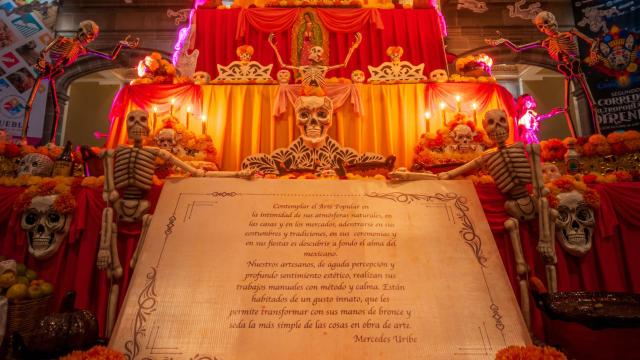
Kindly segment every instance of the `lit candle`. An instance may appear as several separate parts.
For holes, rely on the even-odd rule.
[[[430,125],[431,115],[430,111],[426,111],[424,114],[424,115],[426,119],[426,133],[429,133],[430,131]]]
[[[201,117],[202,130],[202,134],[205,135],[207,130],[206,121],[207,119],[205,114],[201,114],[200,119]]]
[[[456,111],[459,113],[461,110],[461,97],[458,95],[455,96],[456,104]]]
[[[189,105],[186,110],[186,129],[189,130],[190,120],[190,118],[191,106]]]
[[[446,114],[445,109],[446,105],[444,102],[440,102],[439,106],[440,106],[441,113],[442,117],[443,127],[446,127],[446,122],[447,122],[446,118]]]
[[[474,101],[474,103],[472,103],[473,115],[473,120],[475,125],[477,125],[477,105]]]
[[[157,121],[157,106],[153,106],[152,111],[153,109],[153,117],[152,130],[155,132]]]
[[[172,98],[170,101],[170,116],[172,119],[173,115],[173,109],[175,102],[175,98]]]

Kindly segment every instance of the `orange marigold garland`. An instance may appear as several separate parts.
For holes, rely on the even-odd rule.
[[[574,190],[579,192],[583,195],[584,201],[592,208],[597,210],[600,206],[600,197],[597,191],[591,188],[589,188],[585,182],[576,180],[572,175],[565,175],[544,185],[549,189],[550,193],[547,197],[549,204],[552,208],[556,208],[560,204],[557,195],[564,192],[570,192]]]
[[[124,354],[114,350],[101,346],[96,346],[86,351],[75,351],[68,355],[61,357],[60,360],[125,360]]]
[[[71,213],[75,210],[76,204],[75,198],[71,191],[72,187],[68,184],[51,179],[33,185],[26,189],[18,198],[14,204],[14,209],[18,211],[22,211],[28,207],[34,197],[41,196],[58,195],[52,206],[59,212],[66,214]]]
[[[565,360],[567,359],[565,355],[554,348],[549,346],[540,347],[531,345],[526,346],[510,346],[499,351],[496,355],[496,360]]]

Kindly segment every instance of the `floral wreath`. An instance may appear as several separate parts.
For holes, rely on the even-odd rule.
[[[558,194],[563,193],[570,192],[575,190],[579,192],[583,195],[584,201],[587,205],[593,209],[598,209],[600,206],[600,197],[597,191],[587,186],[584,182],[576,180],[572,175],[565,175],[544,185],[551,191],[547,198],[550,207],[557,208],[559,204]]]
[[[80,186],[82,179],[78,178],[71,182],[71,183],[63,181],[50,180],[37,183],[28,187],[18,198],[14,205],[14,209],[20,212],[24,211],[35,197],[40,196],[58,195],[53,204],[53,208],[57,211],[64,214],[72,213],[76,207],[76,201],[72,190]]]

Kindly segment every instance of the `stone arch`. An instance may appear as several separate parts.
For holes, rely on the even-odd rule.
[[[69,97],[68,93],[70,86],[75,80],[93,73],[105,70],[120,68],[134,68],[142,58],[152,52],[159,52],[166,58],[170,58],[170,55],[163,51],[152,49],[123,49],[117,58],[113,61],[89,55],[82,57],[65,69],[65,73],[56,80],[56,90],[61,110],[60,119],[64,119],[65,104],[69,101]],[[54,120],[54,109],[51,97],[48,96],[45,114],[43,131],[42,142],[47,142],[53,132]],[[101,51],[109,53],[112,49],[101,49]]]

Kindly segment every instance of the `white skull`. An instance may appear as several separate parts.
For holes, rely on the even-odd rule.
[[[18,167],[18,176],[24,175],[28,175],[46,177],[50,176],[53,168],[53,160],[47,156],[39,153],[30,153],[21,158]]]
[[[277,79],[280,84],[288,84],[290,80],[291,75],[289,71],[284,69],[277,71]]]
[[[558,215],[555,222],[557,228],[556,237],[565,251],[574,256],[584,256],[591,248],[595,222],[593,209],[584,202],[583,195],[574,189],[573,191],[558,194],[559,203],[558,208]]]
[[[196,71],[192,76],[193,83],[199,85],[204,85],[209,84],[209,83],[211,79],[210,75],[206,72],[202,71]]]
[[[32,199],[29,206],[24,212],[21,219],[21,228],[28,233],[28,252],[37,259],[45,259],[53,256],[60,246],[63,240],[67,237],[72,219],[72,215],[64,214],[56,210],[53,205],[59,195],[50,195],[46,196],[37,196]]]
[[[308,59],[316,63],[321,63],[323,60],[323,56],[324,50],[322,47],[318,46],[313,46],[310,50],[310,52],[308,56]]]
[[[561,177],[561,175],[558,168],[555,164],[551,163],[543,163],[542,168],[543,179],[545,183],[550,182],[557,179]]]
[[[177,135],[174,129],[168,128],[166,129],[161,129],[158,133],[155,138],[157,146],[165,150],[173,153],[177,144]]]
[[[297,123],[304,141],[308,147],[320,147],[323,145],[328,133],[328,131],[332,124],[332,120],[333,104],[329,97],[305,96],[301,96],[296,101],[294,105],[296,113]]]
[[[534,23],[539,31],[549,36],[553,35],[557,33],[558,24],[554,15],[547,11],[543,11],[538,13],[534,19]]]
[[[143,110],[133,110],[127,114],[127,133],[130,140],[138,141],[142,141],[144,137],[148,136],[149,132],[148,116],[148,112]]]
[[[363,71],[361,70],[354,70],[351,75],[351,78],[354,84],[355,83],[360,84],[364,82],[365,80],[365,75]]]
[[[87,44],[93,41],[98,36],[99,32],[99,27],[94,21],[90,20],[87,20],[80,22],[78,32],[78,37],[83,43]]]
[[[441,69],[437,69],[430,72],[429,76],[429,80],[432,82],[443,83],[448,81],[448,76],[445,70]]]
[[[453,130],[450,135],[453,139],[455,143],[457,151],[464,152],[475,151],[475,146],[476,145],[472,144],[474,136],[477,134],[467,125],[463,124],[458,124]]]
[[[506,113],[502,110],[498,109],[492,109],[487,112],[483,120],[483,126],[487,134],[490,139],[498,144],[502,144],[507,140],[509,133],[509,127]]]

